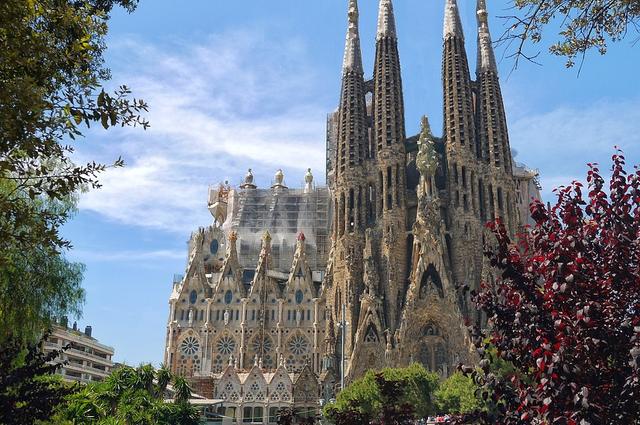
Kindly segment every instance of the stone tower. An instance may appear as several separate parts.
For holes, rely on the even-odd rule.
[[[378,227],[382,235],[381,263],[382,291],[385,301],[385,316],[388,328],[391,332],[395,331],[399,319],[400,307],[404,301],[403,293],[406,289],[407,267],[406,230],[407,217],[406,206],[406,166],[404,106],[402,82],[395,19],[391,0],[380,0],[376,44],[376,52],[373,76],[373,140],[372,147],[375,151],[375,160],[380,197],[378,199]]]
[[[337,144],[335,166],[335,186],[333,190],[334,210],[333,245],[333,287],[328,290],[328,298],[334,308],[331,313],[338,320],[342,320],[342,304],[346,305],[346,328],[341,331],[346,333],[344,353],[351,353],[355,328],[353,324],[358,322],[359,306],[359,298],[363,285],[362,255],[364,246],[365,211],[367,182],[367,150],[368,143],[367,112],[365,97],[366,90],[362,63],[358,23],[359,15],[357,0],[349,0],[348,27],[346,38],[342,74],[342,82],[338,118]]]
[[[444,127],[447,200],[447,213],[446,220],[449,231],[446,236],[446,246],[451,266],[452,277],[455,283],[477,287],[479,280],[479,272],[482,266],[482,225],[479,218],[477,200],[476,181],[482,182],[482,169],[479,146],[475,132],[476,127],[475,122],[472,85],[465,46],[464,36],[456,0],[446,0],[443,38],[443,63],[442,67]],[[461,306],[464,314],[470,314],[467,297],[461,297]]]
[[[477,92],[476,101],[478,142],[480,147],[479,154],[486,164],[487,174],[491,177],[488,181],[488,218],[495,218],[501,217],[509,229],[514,233],[519,221],[516,210],[512,207],[515,195],[515,184],[513,180],[513,166],[508,134],[505,110],[500,87],[497,68],[488,25],[488,16],[485,0],[478,0],[477,7],[478,31],[478,51],[476,88]],[[484,222],[487,217],[487,212],[484,205],[486,201],[482,199],[480,217]],[[484,193],[484,183],[480,189]]]

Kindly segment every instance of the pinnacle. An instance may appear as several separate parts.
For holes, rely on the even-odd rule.
[[[444,22],[443,38],[446,39],[449,37],[459,37],[464,39],[464,36],[458,8],[456,0],[446,0]]]
[[[343,72],[352,71],[363,72],[358,24],[359,14],[357,0],[349,0],[348,21],[348,28],[346,37],[343,67]]]
[[[488,25],[488,14],[485,0],[478,0],[477,5],[478,35],[478,49],[477,72],[488,71],[492,71],[497,72],[497,67],[490,33]]]
[[[394,16],[392,0],[380,0],[379,7],[378,23],[377,32],[377,38],[378,40],[384,37],[390,37],[395,38],[397,37],[396,30],[395,20]]]

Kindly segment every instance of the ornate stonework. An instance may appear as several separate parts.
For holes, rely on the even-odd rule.
[[[317,382],[319,397],[331,398],[335,393],[343,357],[347,382],[368,370],[419,362],[446,377],[461,362],[474,360],[465,326],[473,322],[482,325],[482,318],[471,306],[468,293],[483,281],[492,281],[493,272],[482,256],[486,221],[501,217],[512,232],[526,222],[526,207],[533,196],[538,196],[536,173],[513,163],[497,71],[490,40],[485,2],[478,2],[478,34],[479,52],[476,81],[471,80],[456,0],[446,0],[443,51],[444,137],[435,137],[425,116],[419,136],[405,137],[403,90],[392,0],[381,0],[373,80],[365,80],[361,57],[357,1],[350,0],[339,109],[327,119],[327,187],[316,186],[312,172],[306,169],[303,189],[288,188],[283,171],[278,170],[270,187],[258,188],[250,169],[239,188],[225,184],[210,190],[208,207],[214,219],[213,225],[192,234],[186,273],[175,281],[171,295],[165,361],[172,370],[199,382],[209,378],[216,393],[202,395],[220,397],[238,405],[266,406],[271,402],[309,401],[305,388]]]

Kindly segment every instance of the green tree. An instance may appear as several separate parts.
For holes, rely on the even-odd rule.
[[[481,402],[478,398],[478,388],[473,381],[473,379],[458,372],[443,381],[435,392],[435,401],[438,412],[448,414],[459,414],[472,412],[480,409],[483,407]]]
[[[422,365],[415,363],[406,368],[387,368],[380,372],[368,371],[365,376],[353,382],[337,395],[336,402],[325,406],[324,411],[325,416],[330,418],[338,425],[346,415],[350,417],[344,423],[351,421],[367,423],[371,420],[377,420],[386,414],[385,409],[395,408],[397,413],[402,413],[403,406],[412,406],[416,417],[424,417],[433,414],[435,410],[434,402],[432,396],[438,384],[438,375],[427,371]],[[385,385],[396,386],[399,394],[384,389]]]
[[[0,423],[7,425],[28,425],[47,420],[50,418],[55,408],[64,402],[65,397],[77,390],[76,386],[64,382],[54,374],[59,365],[50,363],[60,355],[61,351],[54,351],[47,355],[43,354],[40,348],[40,343],[32,343],[26,349],[20,340],[12,339],[5,342],[0,348]]]
[[[102,382],[89,384],[80,391],[67,397],[67,404],[61,407],[52,423],[59,425],[105,425],[109,424],[164,425],[195,425],[199,423],[199,414],[195,408],[189,404],[191,390],[183,378],[173,376],[165,369],[155,370],[151,365],[144,365],[135,369],[127,366],[118,369]],[[174,396],[172,403],[165,401],[169,382],[173,382]]]
[[[3,256],[10,261],[0,268],[0,345],[11,338],[25,342],[36,341],[51,324],[53,319],[69,314],[79,317],[84,299],[84,291],[81,286],[84,269],[84,265],[66,260],[63,254],[44,247],[31,247],[27,251],[16,245],[4,249]],[[60,217],[70,216],[75,209],[75,198],[68,196],[66,200],[58,201],[38,199],[27,201],[33,205],[35,211],[41,211],[43,216],[56,214]]]
[[[608,43],[621,41],[635,31],[637,35],[640,22],[640,0],[513,0],[514,7],[524,12],[524,16],[508,16],[509,26],[498,42],[515,43],[516,47],[512,55],[518,64],[519,59],[535,60],[539,53],[525,53],[527,42],[540,43],[543,38],[543,32],[551,26],[558,29],[560,39],[549,47],[551,54],[567,57],[566,67],[573,67],[577,57],[584,57],[587,51],[595,49],[601,54],[606,54]]]
[[[129,89],[123,86],[110,93],[101,87],[110,77],[109,69],[105,67],[103,56],[110,12],[116,5],[132,12],[138,0],[3,0],[0,5],[0,343],[10,332],[28,340],[36,337],[53,315],[69,313],[78,314],[83,295],[79,285],[83,266],[67,262],[61,254],[71,244],[59,234],[59,229],[73,214],[73,196],[83,189],[99,187],[98,174],[109,166],[93,162],[78,166],[68,159],[74,150],[73,145],[83,136],[82,131],[92,124],[102,125],[105,129],[112,126],[140,125],[145,128],[149,125],[139,114],[148,109],[142,100],[131,99]],[[111,166],[122,166],[122,160],[117,158]]]

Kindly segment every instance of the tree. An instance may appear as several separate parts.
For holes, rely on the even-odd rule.
[[[387,368],[380,372],[368,371],[365,376],[353,382],[337,395],[336,402],[325,406],[324,411],[325,416],[330,418],[337,425],[349,423],[360,423],[367,424],[371,421],[388,421],[380,423],[388,423],[389,418],[394,417],[399,420],[404,420],[409,417],[424,417],[434,413],[435,408],[432,395],[438,384],[438,375],[427,371],[422,365],[415,363],[408,367],[395,369]],[[411,412],[407,409],[411,405]]]
[[[53,422],[57,425],[104,425],[108,424],[165,425],[195,425],[199,423],[199,415],[196,409],[189,404],[191,390],[183,377],[173,377],[167,369],[155,370],[151,365],[144,365],[135,369],[127,366],[117,369],[103,382],[90,384],[77,393],[73,394],[67,398],[67,404],[60,408]],[[166,402],[165,397],[169,382],[173,382],[174,394],[174,402]]]
[[[515,43],[517,47],[511,57],[515,58],[517,67],[518,60],[523,57],[528,60],[534,60],[539,55],[525,53],[526,42],[539,43],[543,38],[543,31],[554,23],[558,24],[560,40],[549,47],[549,51],[554,55],[567,57],[566,67],[574,66],[576,58],[581,56],[583,60],[586,52],[594,48],[601,54],[606,54],[608,42],[618,42],[627,37],[631,31],[638,33],[640,18],[640,1],[636,0],[514,0],[515,9],[525,10],[524,16],[506,16],[510,25],[498,42]]]
[[[37,341],[43,330],[49,328],[54,319],[70,314],[79,316],[84,298],[84,291],[81,286],[84,269],[84,264],[69,262],[63,255],[42,247],[33,247],[28,251],[20,251],[20,247],[13,245],[2,253],[10,262],[0,269],[0,345],[10,339],[14,342],[20,340],[26,343]],[[75,197],[70,197],[65,201],[46,201],[38,199],[29,202],[34,204],[34,211],[48,211],[52,214],[69,215],[75,210]]]
[[[30,344],[26,349],[21,341],[13,339],[0,346],[0,423],[7,425],[28,425],[47,420],[51,417],[55,408],[64,402],[64,398],[78,389],[73,385],[62,382],[61,378],[54,376],[56,370],[61,365],[52,363],[63,351],[53,351],[45,356],[40,349],[40,344]]]
[[[80,285],[83,266],[66,261],[62,253],[71,246],[59,233],[59,228],[74,214],[74,198],[81,189],[99,187],[98,174],[106,169],[108,165],[92,162],[79,167],[68,159],[73,152],[72,142],[81,138],[83,129],[98,123],[106,128],[117,125],[140,125],[146,128],[149,124],[138,114],[148,109],[143,101],[130,98],[130,90],[123,86],[111,94],[101,87],[110,76],[103,59],[109,14],[114,6],[120,6],[132,12],[138,0],[3,0],[0,4],[0,344],[11,334],[26,341],[34,341],[53,317],[70,313],[78,316],[83,297]],[[117,159],[111,166],[122,166],[122,159]]]
[[[434,393],[438,412],[448,414],[463,414],[477,411],[482,409],[482,404],[477,396],[478,388],[471,377],[466,376],[459,372],[457,372],[442,382]]]
[[[96,176],[108,166],[93,162],[80,166],[72,164],[68,158],[73,151],[72,142],[82,137],[82,128],[97,122],[106,128],[117,125],[140,125],[146,128],[149,124],[138,114],[148,108],[142,100],[130,99],[130,90],[124,85],[111,94],[101,87],[110,77],[109,69],[104,66],[103,56],[109,13],[114,6],[121,6],[132,12],[138,0],[4,0],[0,6],[0,189],[0,267],[11,267],[13,258],[7,258],[5,251],[16,248],[18,252],[32,252],[35,248],[56,252],[71,245],[59,235],[58,229],[68,217],[57,212],[41,208],[35,200],[60,201],[84,187],[100,187]],[[122,166],[122,159],[117,159],[112,166]]]
[[[536,225],[518,236],[517,243],[513,245],[500,221],[491,225],[497,240],[497,247],[486,254],[502,275],[494,286],[483,285],[475,300],[488,316],[490,327],[487,336],[475,330],[475,340],[482,355],[481,372],[471,374],[490,396],[501,424],[532,423],[594,424],[599,423],[640,424],[640,169],[626,175],[624,157],[619,152],[613,156],[612,174],[607,190],[597,164],[590,164],[587,176],[588,194],[583,196],[583,184],[576,182],[557,190],[557,203],[551,209],[536,201],[531,206],[531,213]],[[497,358],[513,365],[517,371],[507,383],[491,371],[490,346],[495,346]]]

